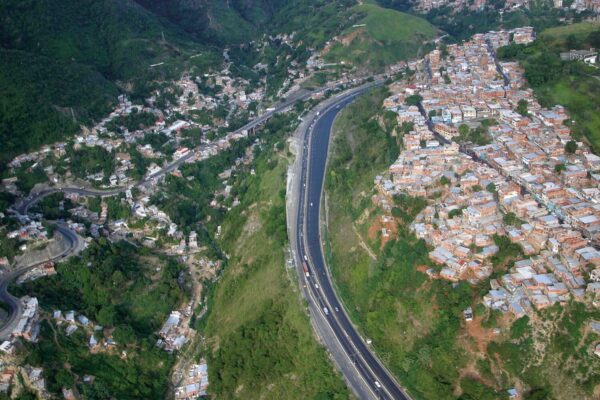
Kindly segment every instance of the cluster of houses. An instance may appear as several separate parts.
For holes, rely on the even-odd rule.
[[[21,284],[28,281],[32,281],[42,277],[50,276],[56,274],[56,271],[54,267],[54,263],[52,261],[48,261],[48,262],[38,265],[19,276],[17,280],[17,284]]]
[[[418,10],[427,12],[433,9],[450,6],[457,11],[467,9],[474,11],[497,7],[497,3],[485,0],[476,0],[472,1],[464,0],[417,0],[414,7]],[[589,11],[596,13],[600,13],[600,0],[575,0],[571,2],[567,2],[562,0],[553,0],[552,4],[554,8],[575,10],[576,12]],[[503,10],[508,11],[524,8],[529,8],[532,3],[531,0],[507,0],[503,6]]]
[[[28,218],[22,219],[23,224],[16,229],[6,233],[6,237],[9,239],[14,239],[23,242],[20,246],[20,250],[24,251],[28,248],[28,244],[40,244],[48,241],[48,231],[42,224],[40,221],[35,221]]]
[[[488,278],[493,270],[492,258],[500,250],[494,238],[504,236],[521,247],[525,258],[516,261],[506,274],[490,281],[491,289],[483,301],[487,306],[520,316],[534,308],[539,309],[571,299],[583,300],[587,293],[600,292],[600,252],[597,248],[600,229],[600,159],[583,143],[571,143],[570,129],[563,122],[569,119],[563,107],[557,106],[551,109],[540,107],[531,90],[522,89],[523,72],[517,64],[496,61],[494,49],[513,40],[530,41],[536,37],[531,28],[481,34],[462,44],[448,46],[446,55],[435,49],[421,63],[415,84],[393,85],[393,96],[385,100],[385,108],[396,112],[399,125],[411,129],[402,136],[403,150],[386,175],[377,177],[375,183],[378,193],[374,198],[384,210],[391,210],[394,196],[400,193],[429,198],[428,204],[411,225],[413,232],[433,247],[428,257],[442,268],[428,271],[431,276],[453,281],[466,280],[477,282]],[[469,130],[477,129],[485,135],[487,144],[456,143],[463,123]],[[422,99],[419,107],[406,105],[406,98],[417,93]],[[516,112],[523,100],[527,103],[526,111]]]
[[[192,400],[207,395],[207,390],[209,382],[208,371],[208,364],[204,361],[202,361],[198,364],[192,364],[187,371],[182,381],[174,390],[175,399],[180,400]]]
[[[159,338],[156,344],[159,347],[169,352],[180,350],[190,339],[194,332],[189,326],[189,319],[191,316],[191,311],[182,313],[181,311],[176,310],[171,312],[167,320],[163,325],[159,332]]]
[[[10,341],[14,343],[17,338],[22,338],[27,341],[32,342],[36,342],[40,330],[39,321],[39,310],[37,297],[24,296],[20,300],[23,311],[15,327],[13,328]]]

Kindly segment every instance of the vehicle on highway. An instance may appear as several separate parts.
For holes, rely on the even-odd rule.
[[[378,381],[374,381],[375,386],[379,389],[381,389],[381,385]]]
[[[319,285],[315,283],[315,285],[314,285],[316,289],[319,289]]]
[[[306,263],[305,261],[303,264],[303,269],[306,277],[310,277],[310,275],[307,264]]]
[[[339,308],[338,307],[334,307],[336,312],[339,312]]]
[[[325,314],[325,315],[329,315],[329,311],[327,307],[324,307],[323,310]]]

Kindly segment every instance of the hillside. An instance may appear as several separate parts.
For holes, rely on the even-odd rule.
[[[345,10],[355,4],[355,0],[298,0],[286,2],[267,0],[229,1],[204,0],[190,1],[106,0],[97,1],[87,0],[57,6],[49,0],[33,1],[6,0],[0,4],[0,89],[4,94],[0,111],[0,139],[5,145],[0,160],[0,167],[18,154],[67,137],[77,131],[81,124],[89,125],[102,116],[116,103],[116,94],[125,92],[134,99],[146,98],[158,82],[180,77],[182,71],[193,67],[198,74],[222,67],[222,51],[225,46],[235,46],[263,38],[265,34],[295,33],[294,40],[304,45],[297,54],[302,54],[300,62],[306,59],[306,46],[320,47],[348,23]],[[269,94],[276,93],[289,66],[289,46],[283,45],[257,53],[245,47],[231,49],[244,57],[234,54],[237,71],[253,77],[257,74],[250,70],[258,61],[270,65]],[[278,56],[286,52],[281,62]]]
[[[328,35],[344,27],[345,22],[343,17],[346,10],[356,4],[356,0],[295,0],[291,1],[265,0],[224,1],[218,0],[177,0],[173,1],[163,0],[134,0],[154,13],[176,25],[186,32],[205,42],[221,45],[233,45],[255,40],[265,33],[274,34],[281,32],[290,33],[295,31],[308,45],[318,46],[329,39]]]
[[[423,54],[425,42],[435,37],[437,29],[423,19],[397,11],[383,8],[373,4],[363,4],[355,7],[351,10],[359,16],[352,27],[345,30],[327,52],[325,59],[329,62],[343,62],[358,66],[367,66],[378,71],[385,66],[403,60]]]
[[[210,391],[215,398],[276,399],[346,399],[350,395],[342,380],[329,361],[324,350],[316,341],[298,290],[296,273],[286,261],[287,241],[285,214],[285,187],[287,166],[291,159],[284,145],[290,126],[296,125],[296,114],[289,116],[278,116],[269,121],[259,134],[266,142],[254,165],[255,176],[246,171],[236,177],[233,190],[240,194],[240,204],[224,216],[222,234],[219,243],[228,257],[223,273],[208,300],[209,308],[208,316],[196,323],[206,337],[211,384]]]
[[[177,77],[181,70],[191,63],[189,56],[202,52],[202,57],[194,57],[193,63],[201,68],[218,60],[215,53],[193,41],[173,25],[167,24],[133,2],[117,0],[92,1],[88,0],[63,4],[59,7],[52,1],[24,1],[8,0],[0,3],[0,90],[3,94],[0,109],[0,140],[4,145],[0,158],[0,165],[20,153],[63,138],[75,132],[80,124],[88,124],[104,115],[115,104],[118,92],[127,92],[134,97],[147,95],[154,80]],[[166,62],[158,68],[150,68],[151,64]]]

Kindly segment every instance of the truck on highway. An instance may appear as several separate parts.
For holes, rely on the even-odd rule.
[[[306,262],[303,262],[303,269],[306,277],[310,277],[310,275],[307,264]]]

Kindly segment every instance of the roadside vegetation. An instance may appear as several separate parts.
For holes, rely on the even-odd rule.
[[[315,338],[297,287],[297,276],[294,268],[286,262],[287,235],[285,217],[285,199],[286,173],[291,157],[281,144],[291,130],[290,122],[295,120],[293,116],[277,116],[264,127],[264,143],[253,166],[256,175],[244,175],[245,190],[239,193],[240,204],[227,213],[222,224],[222,237],[218,242],[228,257],[224,270],[209,299],[209,314],[197,322],[197,326],[205,332],[211,380],[210,393],[219,398],[344,399],[349,397],[347,388]]]

